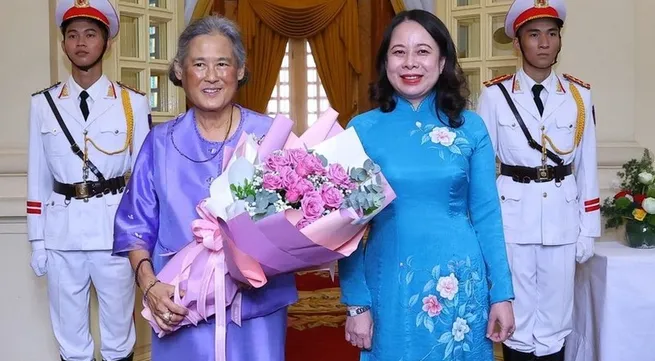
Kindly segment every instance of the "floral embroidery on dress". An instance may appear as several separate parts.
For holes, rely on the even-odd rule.
[[[412,264],[413,255],[406,259],[407,272],[401,279],[408,287],[412,282],[417,272],[431,273],[429,279],[424,285],[418,285],[421,291],[411,296],[407,304],[412,309],[419,308],[416,317],[416,327],[425,329],[433,334],[437,325],[441,325],[440,329],[449,331],[434,335],[436,343],[423,359],[427,360],[430,355],[434,353],[439,346],[445,346],[443,360],[460,360],[464,358],[464,353],[468,353],[478,345],[473,344],[473,338],[471,332],[471,325],[475,322],[486,322],[488,318],[488,306],[474,296],[474,290],[483,280],[477,270],[471,266],[471,261],[469,257],[464,260],[455,261],[451,259],[443,273],[440,265],[435,266],[430,270],[413,269]],[[482,316],[482,320],[477,319]]]
[[[455,155],[462,155],[462,146],[469,146],[469,141],[464,136],[463,132],[443,126],[440,127],[433,124],[422,124],[420,121],[415,123],[417,129],[412,130],[409,136],[413,136],[418,133],[422,134],[421,145],[428,143],[434,144],[429,148],[438,149],[440,157],[445,160],[446,153],[442,150],[445,148]]]

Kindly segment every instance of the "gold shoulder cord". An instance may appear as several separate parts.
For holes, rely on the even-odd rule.
[[[90,143],[97,149],[101,152],[108,155],[113,155],[118,154],[124,151],[129,148],[130,154],[132,153],[132,148],[133,126],[134,121],[133,116],[133,111],[132,109],[128,91],[122,87],[121,94],[122,102],[124,109],[127,126],[127,134],[124,146],[119,150],[111,152],[103,149],[98,146],[93,140],[89,138],[85,135],[85,159],[88,155],[88,147],[87,142]]]
[[[577,109],[576,129],[574,137],[574,144],[573,148],[567,151],[563,151],[556,147],[550,137],[544,133],[542,133],[542,161],[544,165],[547,157],[546,152],[546,142],[550,145],[554,152],[560,155],[566,155],[572,153],[581,142],[585,126],[585,121],[586,115],[583,100],[578,90],[574,84],[571,81],[569,88],[576,103]]]
[[[97,149],[101,152],[107,155],[113,155],[118,154],[124,151],[129,148],[130,156],[132,153],[133,146],[132,144],[133,132],[134,118],[128,91],[124,88],[121,88],[121,97],[125,115],[127,126],[127,133],[125,143],[123,147],[119,150],[111,152],[103,149],[98,146],[92,139],[88,138],[86,134],[84,136],[84,162],[88,161],[88,143],[90,143]],[[129,179],[129,170],[125,180]]]

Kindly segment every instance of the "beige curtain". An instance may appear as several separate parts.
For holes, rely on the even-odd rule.
[[[308,38],[314,53],[319,73],[331,105],[340,115],[340,121],[344,124],[353,116],[356,109],[356,94],[357,78],[360,72],[358,34],[357,0],[240,0],[237,20],[241,28],[249,60],[248,67],[252,75],[249,83],[241,89],[239,99],[241,104],[256,111],[264,112],[271,93],[275,85],[279,68],[284,55],[285,41],[289,38]]]

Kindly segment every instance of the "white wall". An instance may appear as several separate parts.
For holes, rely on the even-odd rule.
[[[24,218],[25,210],[25,156],[27,140],[27,122],[30,94],[66,77],[65,59],[59,50],[59,33],[50,19],[55,0],[26,0],[14,1],[2,0],[0,4],[0,48],[5,50],[0,65],[0,79],[4,80],[0,92],[0,107],[3,111],[0,117],[0,242],[0,272],[5,278],[0,309],[0,325],[4,326],[5,331],[0,339],[0,360],[25,360],[58,361],[57,347],[51,334],[44,279],[35,278],[29,266],[30,249],[27,242]],[[655,73],[652,66],[655,55],[655,22],[651,19],[655,9],[655,2],[651,0],[568,0],[569,13],[558,71],[570,73],[592,84],[598,122],[599,156],[601,175],[601,187],[607,188],[618,167],[629,158],[641,156],[641,145],[655,149],[655,120],[651,115],[651,105],[655,98]],[[112,75],[116,71],[107,66],[107,74]]]
[[[0,1],[0,48],[4,49],[0,69],[0,79],[4,79],[0,91],[0,107],[3,111],[0,120],[0,224],[0,274],[4,276],[2,301],[0,301],[0,324],[6,325],[0,343],[0,360],[36,360],[53,361],[58,360],[57,346],[50,330],[45,280],[34,277],[29,266],[30,249],[27,242],[24,218],[26,188],[24,175],[29,101],[30,94],[52,84],[50,65],[50,10],[48,2],[43,0]]]

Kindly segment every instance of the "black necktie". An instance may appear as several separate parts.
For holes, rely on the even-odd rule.
[[[81,97],[80,104],[80,108],[82,112],[84,119],[87,120],[89,113],[89,109],[86,100],[89,96],[89,95],[86,91],[82,91],[80,94],[80,99]]]
[[[536,84],[532,87],[532,91],[534,96],[534,100],[540,114],[541,115],[543,115],[544,107],[543,103],[540,97],[540,93],[544,88],[544,86],[540,84]]]

